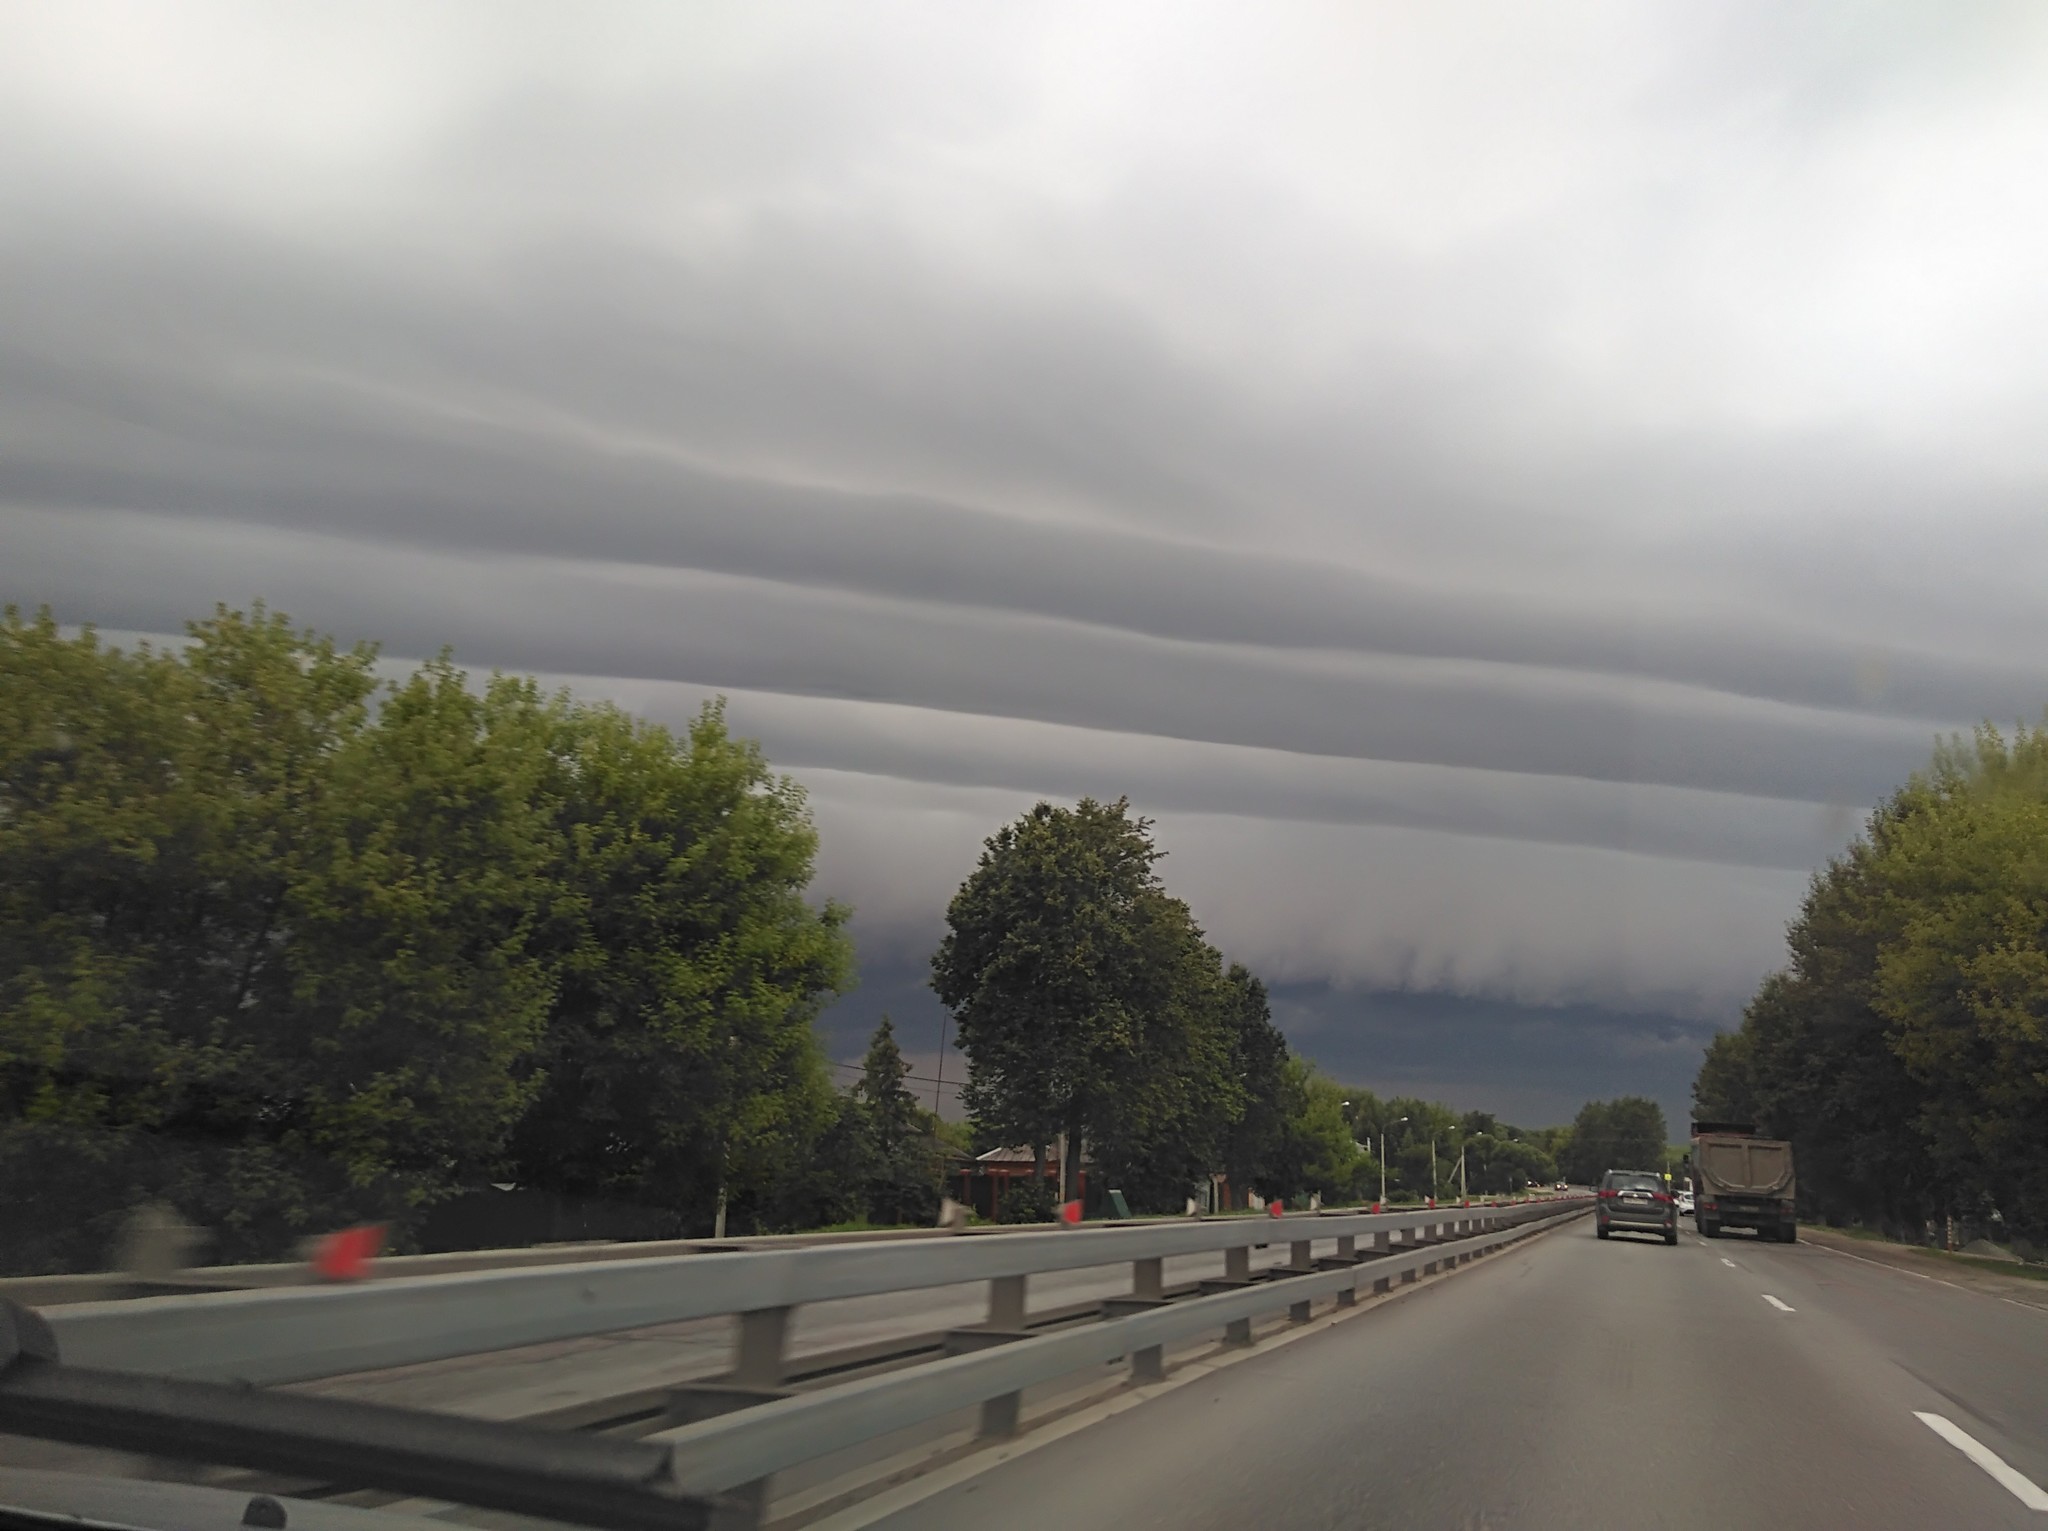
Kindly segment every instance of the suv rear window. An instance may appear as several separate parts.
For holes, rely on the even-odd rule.
[[[1617,1190],[1641,1190],[1660,1191],[1664,1189],[1664,1183],[1659,1176],[1648,1173],[1624,1172],[1610,1172],[1604,1179],[1605,1188]]]

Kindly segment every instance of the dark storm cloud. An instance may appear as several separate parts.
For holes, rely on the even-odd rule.
[[[0,55],[0,596],[114,628],[166,632],[213,603],[261,597],[341,636],[555,675],[671,719],[714,690],[815,793],[829,890],[857,903],[864,947],[908,962],[989,829],[1039,794],[1127,793],[1160,819],[1177,885],[1233,953],[1330,995],[1404,988],[1500,996],[1620,1057],[1604,1014],[1727,1015],[1773,956],[1802,877],[1948,728],[2036,714],[2048,691],[2040,433],[2043,230],[2014,199],[2048,142],[2035,85],[2043,28],[2022,9],[1974,8],[1932,32],[1911,8],[1811,6],[1658,17],[1630,7],[1491,8],[1481,28],[1398,9],[1060,11],[972,21],[941,9],[612,11],[571,29],[544,10],[153,11],[8,12]],[[1357,1017],[1314,1032],[1337,1057]]]
[[[430,652],[455,616],[466,655],[485,664],[629,677],[681,675],[713,685],[856,698],[1310,753],[1590,777],[1825,801],[1875,797],[1924,755],[1934,729],[1923,721],[1808,709],[1691,688],[1569,671],[1368,653],[1193,643],[950,604],[885,602],[837,591],[666,569],[403,550],[339,539],[117,513],[20,510],[13,520],[11,563],[66,612],[83,610],[108,582],[133,589],[121,625],[148,627],[209,605],[228,566],[282,607],[327,625],[343,614],[407,652]]]

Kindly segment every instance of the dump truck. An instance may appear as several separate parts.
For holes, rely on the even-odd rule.
[[[1796,1188],[1793,1149],[1789,1142],[1760,1136],[1752,1124],[1694,1121],[1687,1170],[1693,1192],[1696,1229],[1703,1238],[1717,1238],[1725,1228],[1754,1228],[1759,1237],[1790,1243],[1797,1239]]]

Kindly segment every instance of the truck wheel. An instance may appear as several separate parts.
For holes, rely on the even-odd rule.
[[[1779,1233],[1779,1240],[1786,1244],[1797,1243],[1797,1228],[1795,1224],[1783,1226]]]
[[[1703,1238],[1710,1239],[1718,1238],[1721,1232],[1719,1224],[1715,1221],[1702,1219],[1698,1223],[1698,1231]]]

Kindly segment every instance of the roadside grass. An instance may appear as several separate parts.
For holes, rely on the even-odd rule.
[[[2036,1281],[2048,1281],[2048,1265],[1940,1250],[1925,1245],[1905,1243],[1888,1238],[1880,1231],[1856,1226],[1826,1227],[1825,1231],[1864,1242],[1884,1244],[1917,1252],[1937,1260],[1996,1274],[2008,1275]]]

